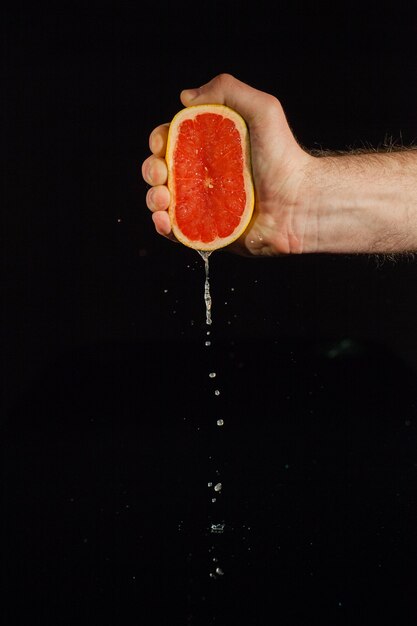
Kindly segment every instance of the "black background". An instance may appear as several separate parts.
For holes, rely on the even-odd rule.
[[[257,88],[279,96],[298,141],[308,149],[377,146],[388,140],[409,145],[417,139],[417,11],[384,4],[255,3],[223,2],[199,3],[63,3],[3,8],[5,168],[3,213],[4,375],[3,587],[9,600],[3,605],[4,624],[265,624],[267,619],[290,626],[394,623],[400,626],[416,623],[416,422],[417,324],[416,259],[336,255],[250,260],[222,252],[209,257],[213,306],[212,347],[205,347],[204,266],[197,253],[157,236],[145,204],[146,184],[141,180],[140,165],[148,155],[148,133],[181,109],[179,94],[182,88],[199,86],[220,72],[229,72]],[[215,507],[206,483],[218,476],[225,486]],[[213,553],[226,572],[211,579]],[[211,522],[225,519],[224,533],[209,533]]]

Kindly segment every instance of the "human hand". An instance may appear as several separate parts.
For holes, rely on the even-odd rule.
[[[271,95],[253,88],[228,74],[220,74],[197,90],[183,90],[179,96],[184,106],[211,103],[224,104],[236,110],[248,123],[251,146],[252,170],[255,190],[255,204],[253,218],[243,235],[226,249],[247,256],[272,256],[294,252],[301,252],[314,246],[315,232],[309,232],[309,225],[314,223],[307,211],[305,197],[301,200],[301,185],[305,179],[307,166],[315,159],[299,146],[288,124],[280,102]],[[152,213],[152,218],[157,232],[174,241],[168,211],[170,195],[167,185],[167,167],[164,159],[166,148],[169,124],[162,124],[152,131],[149,138],[149,146],[152,153],[142,164],[142,177],[152,187],[147,191],[146,202]]]

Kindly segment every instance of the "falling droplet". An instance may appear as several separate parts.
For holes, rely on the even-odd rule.
[[[224,424],[224,420],[222,419],[218,419],[217,421],[217,425],[219,426],[223,426]]]
[[[215,570],[218,575],[224,575],[224,574],[223,570],[219,567],[217,567],[216,570]]]
[[[204,261],[205,269],[204,299],[206,307],[206,324],[211,326],[212,322],[211,313],[212,302],[210,290],[209,275],[209,257],[212,251],[204,251],[198,250],[198,252]]]
[[[214,378],[216,377],[216,373],[215,372],[211,372],[210,374],[209,372],[209,376],[210,378]]]
[[[223,533],[225,525],[224,523],[221,523],[217,524],[211,524],[211,525],[210,529],[212,533]]]
[[[222,489],[222,483],[218,483],[214,486],[214,490],[218,492],[219,491]]]
[[[217,397],[218,396],[220,395],[220,392],[217,388],[214,393]]]

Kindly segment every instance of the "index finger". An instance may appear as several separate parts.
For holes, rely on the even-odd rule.
[[[149,140],[149,146],[152,153],[156,156],[160,157],[164,157],[166,152],[167,138],[168,137],[169,123],[165,123],[160,125],[153,130],[150,135]]]

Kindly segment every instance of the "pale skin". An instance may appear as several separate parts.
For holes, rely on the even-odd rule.
[[[297,253],[383,253],[393,254],[417,251],[417,150],[413,148],[391,151],[315,156],[300,146],[288,124],[286,116],[280,102],[274,96],[256,89],[227,74],[220,74],[201,87],[182,91],[179,97],[183,106],[211,103],[225,104],[239,112],[248,124],[251,144],[252,168],[255,191],[255,207],[252,221],[241,237],[225,249],[246,256],[276,256]],[[145,199],[158,234],[174,241],[168,214],[170,195],[167,185],[167,168],[164,160],[169,124],[161,124],[152,131],[149,138],[150,156],[142,163],[142,177],[150,186]]]

